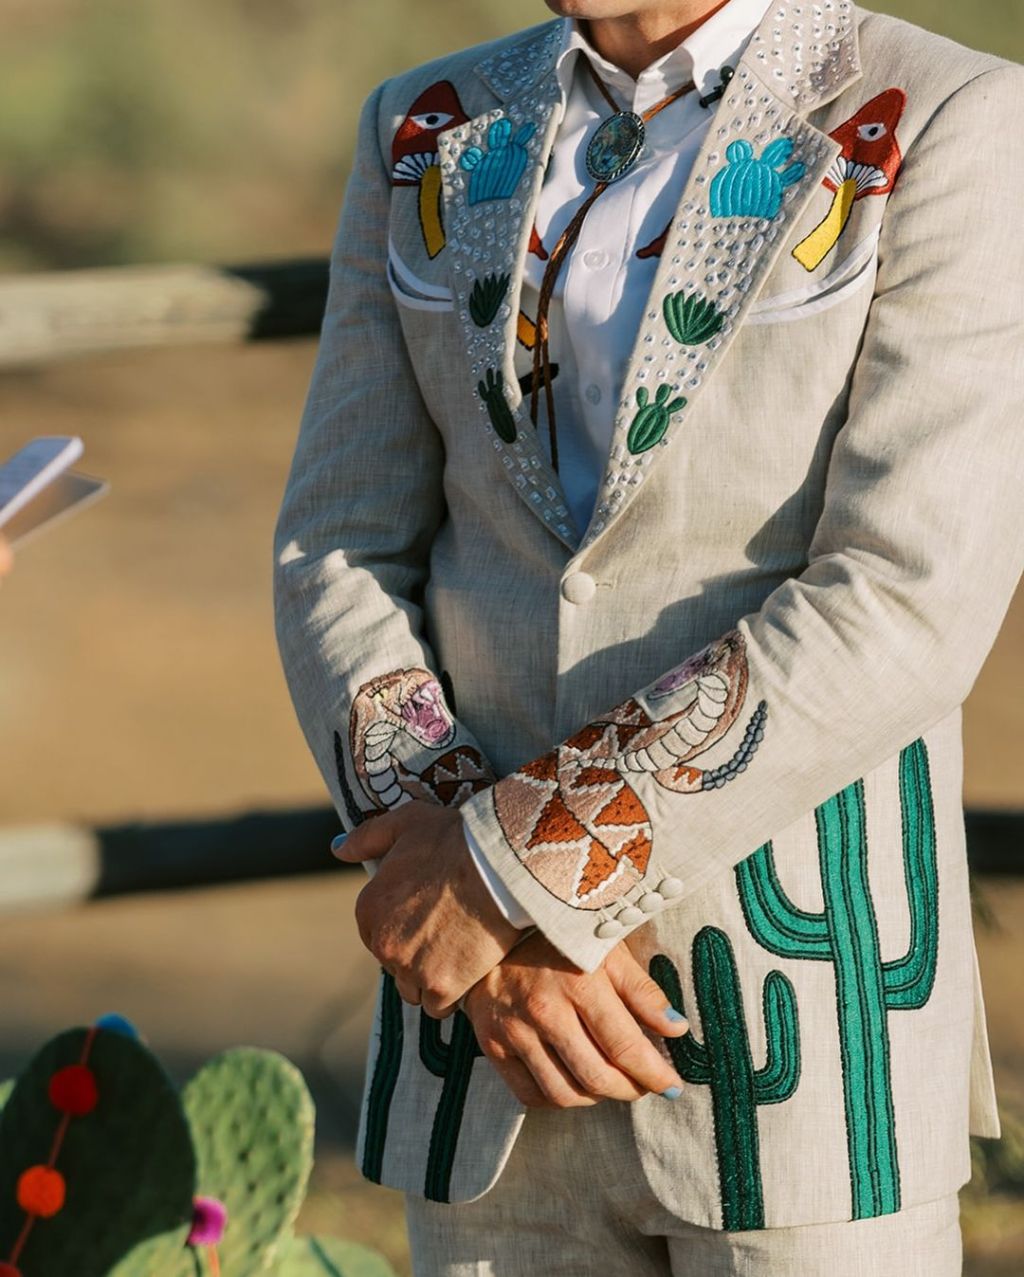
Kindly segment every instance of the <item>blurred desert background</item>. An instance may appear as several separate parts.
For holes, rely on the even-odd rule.
[[[244,813],[322,808],[324,794],[292,714],[274,646],[270,593],[270,539],[316,346],[312,338],[121,352],[0,370],[0,458],[36,434],[79,434],[87,441],[85,469],[109,478],[113,491],[101,505],[26,547],[0,596],[0,875],[6,846],[55,824],[82,828],[220,821]],[[380,79],[430,57],[543,19],[544,5],[496,0],[379,0],[371,5],[322,0],[7,0],[0,21],[0,279],[60,270],[175,262],[226,265],[324,256],[332,238],[361,100]],[[115,1009],[131,1017],[179,1078],[224,1046],[249,1043],[282,1049],[304,1070],[319,1102],[319,1157],[305,1222],[379,1247],[403,1274],[409,1271],[398,1195],[361,1184],[351,1158],[375,967],[356,942],[350,914],[359,876],[338,870],[332,878],[303,876],[116,897],[56,908],[4,910],[0,879],[0,1077],[14,1072],[53,1031]],[[976,875],[977,926],[998,1076],[1009,1123],[1006,1141],[979,1154],[977,1179],[964,1198],[969,1275],[1024,1274],[1024,853],[1017,872]],[[970,808],[1024,812],[1024,593],[1019,594],[965,710],[966,802]],[[894,0],[880,7],[975,46],[1024,60],[1024,7],[1019,0]]]

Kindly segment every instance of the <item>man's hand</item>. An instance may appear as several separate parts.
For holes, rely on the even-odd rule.
[[[469,853],[458,811],[416,800],[360,825],[335,854],[346,862],[379,861],[375,875],[356,899],[355,916],[363,944],[394,977],[401,997],[439,1019],[451,1013],[464,993],[496,966],[521,937],[494,903]]]
[[[593,1105],[604,1099],[631,1101],[653,1091],[677,1099],[683,1081],[641,1030],[643,1024],[662,1037],[677,1037],[688,1030],[686,1022],[667,1002],[663,991],[644,971],[623,942],[610,952],[601,968],[590,974],[582,973],[538,933],[529,937],[471,990],[462,1003],[482,1049],[516,1097],[526,1106],[563,1108]]]

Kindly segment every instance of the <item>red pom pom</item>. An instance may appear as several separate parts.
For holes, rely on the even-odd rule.
[[[89,1068],[80,1064],[74,1064],[61,1069],[51,1077],[48,1092],[50,1101],[57,1110],[81,1118],[94,1110],[98,1102],[98,1090],[95,1076]]]
[[[22,1277],[21,1271],[12,1265],[0,1261],[0,1277]]]
[[[49,1218],[57,1214],[63,1207],[65,1200],[65,1180],[59,1171],[42,1165],[36,1165],[23,1172],[17,1183],[17,1200],[19,1205],[26,1213],[44,1218]]]

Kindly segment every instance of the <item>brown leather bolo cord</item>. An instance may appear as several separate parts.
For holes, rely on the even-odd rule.
[[[536,427],[537,421],[540,386],[544,384],[552,466],[558,472],[557,436],[548,344],[548,314],[552,295],[562,265],[577,242],[587,215],[596,201],[613,182],[599,181],[569,222],[550,254],[541,283],[535,324],[536,332],[534,341],[530,417]],[[640,115],[639,119],[646,125],[659,113],[694,89],[695,85],[690,81]],[[584,58],[585,65],[600,92],[616,115],[624,115],[588,59]]]

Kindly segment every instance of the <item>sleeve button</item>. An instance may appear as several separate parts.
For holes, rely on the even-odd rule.
[[[657,892],[649,892],[638,900],[638,906],[641,911],[646,914],[652,914],[658,911],[662,906],[662,898]]]
[[[662,880],[657,889],[659,894],[666,899],[671,899],[677,897],[683,893],[684,887],[682,881],[677,878],[669,877]]]
[[[643,921],[645,916],[640,909],[633,906],[628,906],[617,914],[617,921],[624,926],[631,926],[639,923]]]
[[[623,927],[617,920],[609,919],[599,924],[594,933],[597,938],[602,939],[609,939],[617,936],[622,932]]]

